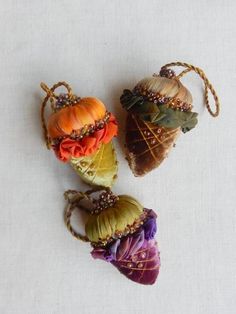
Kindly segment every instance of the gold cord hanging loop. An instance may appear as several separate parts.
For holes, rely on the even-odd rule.
[[[71,224],[71,218],[72,214],[76,207],[86,211],[87,212],[89,212],[89,210],[78,204],[83,200],[93,201],[93,199],[90,195],[99,191],[105,190],[106,191],[110,190],[109,188],[97,187],[97,188],[83,192],[78,192],[74,190],[69,190],[64,193],[64,196],[68,203],[64,213],[64,220],[68,230],[75,238],[81,240],[85,242],[90,242],[87,236],[85,235],[80,234],[79,232],[75,231]]]
[[[45,119],[45,109],[48,102],[50,100],[52,108],[53,110],[54,106],[54,100],[58,98],[58,97],[54,92],[57,88],[63,86],[67,89],[67,93],[69,97],[69,98],[73,96],[73,93],[71,87],[65,82],[59,82],[53,85],[52,88],[49,88],[46,84],[42,82],[40,85],[42,89],[46,92],[46,95],[42,103],[41,108],[41,122],[45,140],[46,144],[48,149],[50,149],[51,144],[50,139],[48,133],[47,127]]]
[[[75,209],[78,205],[79,202],[84,199],[90,199],[86,193],[78,192],[69,190],[64,193],[65,198],[68,202],[68,205],[64,213],[64,218],[67,228],[72,235],[77,239],[81,240],[85,242],[89,242],[89,239],[86,237],[88,236],[83,235],[76,231],[75,231],[70,222],[72,214]],[[71,201],[70,197],[70,194],[74,194],[74,198],[73,196]],[[76,198],[76,202],[75,200]]]
[[[175,77],[178,79],[182,78],[185,74],[186,74],[192,70],[190,69],[186,69],[184,70],[179,74]]]
[[[186,69],[182,71],[179,75],[176,76],[177,80],[184,76],[187,72],[193,71],[199,75],[202,79],[204,82],[205,88],[205,92],[204,94],[205,98],[205,102],[207,109],[211,116],[216,117],[219,115],[220,109],[220,104],[219,99],[214,88],[206,76],[203,70],[190,64],[181,62],[172,62],[163,66],[161,69],[163,69],[174,66],[180,66],[186,68]],[[211,109],[208,96],[209,90],[210,90],[215,102],[215,108],[216,106],[215,112]]]

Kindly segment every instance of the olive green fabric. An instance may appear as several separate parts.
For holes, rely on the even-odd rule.
[[[126,88],[123,92],[123,93],[120,98],[120,101],[122,105],[126,110],[130,110],[133,106],[141,106],[143,104],[144,100],[142,96],[135,95],[133,92],[127,89]]]
[[[105,209],[96,215],[91,215],[88,220],[85,227],[85,231],[87,236],[91,242],[98,242],[104,240],[108,237],[111,237],[117,232],[123,233],[125,229],[128,225],[132,225],[136,219],[138,219],[143,212],[143,207],[138,201],[131,197],[125,195],[121,195],[118,200],[112,207]]]
[[[198,114],[194,112],[185,112],[178,110],[174,110],[170,108],[166,105],[160,105],[158,107],[160,111],[153,122],[155,124],[166,127],[173,128],[181,127],[182,132],[186,133],[187,132],[196,126],[197,122],[197,118]]]
[[[106,144],[102,144],[100,148],[93,155],[85,157],[79,158],[72,158],[70,162],[72,166],[85,182],[91,185],[95,185],[99,186],[110,187],[112,186],[117,176],[118,166],[116,155],[112,142]]]
[[[120,98],[122,106],[127,109],[126,110],[134,112],[138,114],[139,118],[145,121],[165,127],[170,128],[176,128],[181,127],[182,132],[186,133],[190,130],[195,127],[198,121],[197,118],[198,114],[194,112],[184,112],[179,110],[175,110],[169,107],[168,108],[168,104],[156,104],[152,102],[145,100],[142,96],[138,96],[129,90],[125,90]]]

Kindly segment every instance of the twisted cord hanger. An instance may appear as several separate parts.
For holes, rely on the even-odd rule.
[[[219,115],[220,109],[220,104],[219,99],[216,92],[214,88],[206,76],[203,70],[197,67],[187,63],[181,62],[170,62],[172,63],[165,64],[161,69],[161,70],[165,69],[169,67],[177,66],[186,68],[180,74],[175,77],[179,79],[189,72],[193,71],[199,75],[203,81],[204,82],[205,90],[204,94],[205,102],[207,109],[211,116],[216,117]],[[215,111],[212,110],[209,102],[209,98],[208,94],[210,90],[215,102]]]
[[[81,234],[74,229],[71,224],[71,219],[73,211],[77,208],[81,209],[89,213],[90,211],[86,208],[80,205],[81,200],[87,200],[93,202],[93,197],[92,199],[91,194],[104,190],[105,191],[110,191],[110,189],[108,188],[98,187],[93,189],[92,189],[85,192],[79,192],[75,190],[69,190],[64,193],[64,196],[68,203],[64,213],[64,219],[66,226],[69,231],[76,239],[81,240],[84,242],[90,242],[87,236]]]
[[[66,226],[69,231],[75,238],[83,241],[84,242],[89,242],[89,240],[87,237],[87,236],[81,234],[74,229],[71,224],[71,217],[73,212],[78,206],[80,201],[81,201],[84,199],[91,200],[88,194],[86,193],[69,190],[64,193],[65,198],[68,202],[68,204],[64,213],[64,219]],[[74,196],[71,201],[70,197],[71,193]],[[74,197],[74,201],[73,199]]]
[[[59,82],[55,84],[50,88],[44,83],[42,82],[40,85],[42,89],[46,92],[46,95],[42,103],[41,108],[41,123],[43,131],[44,137],[46,144],[47,148],[50,149],[51,143],[50,144],[50,139],[48,135],[47,124],[46,126],[45,115],[45,109],[47,105],[50,99],[52,110],[54,110],[54,103],[55,99],[58,99],[58,97],[54,92],[56,89],[62,86],[64,86],[67,90],[67,92],[70,99],[73,95],[71,87],[65,82]]]

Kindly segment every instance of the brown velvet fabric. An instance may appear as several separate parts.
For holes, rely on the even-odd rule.
[[[136,115],[129,113],[127,118],[126,127],[126,137],[127,159],[129,163],[130,167],[133,172],[135,176],[142,176],[160,165],[161,163],[166,157],[168,153],[173,146],[177,138],[180,133],[180,128],[167,128],[152,124],[153,123],[148,123],[140,119]]]

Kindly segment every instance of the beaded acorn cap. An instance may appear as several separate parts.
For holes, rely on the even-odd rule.
[[[218,116],[219,112],[219,100],[214,89],[202,70],[194,66],[178,62],[168,64],[162,67],[159,75],[154,74],[153,77],[149,77],[142,80],[136,85],[132,91],[125,89],[120,99],[122,105],[128,112],[126,127],[126,137],[127,159],[131,169],[135,176],[142,176],[160,165],[174,145],[177,138],[181,132],[185,133],[196,127],[198,113],[192,111],[192,96],[188,89],[180,82],[180,78],[188,72],[193,71],[199,75],[204,82],[205,88],[205,104],[210,114],[214,117]],[[214,113],[210,107],[208,97],[208,91],[212,92],[215,102],[216,110]],[[177,76],[173,70],[167,68],[171,66],[181,66],[186,69]]]
[[[125,195],[121,195],[115,199],[115,200],[111,205],[109,195],[111,194],[106,195],[102,194],[101,197],[100,203],[104,204],[102,207],[99,205],[100,212],[96,213],[97,210],[95,208],[94,214],[90,216],[86,224],[85,229],[87,235],[90,241],[94,243],[105,243],[110,242],[114,239],[119,238],[130,233],[133,233],[136,229],[140,227],[145,217],[145,213],[140,203],[133,198],[129,196]]]
[[[161,70],[160,75],[155,75],[152,77],[144,78],[135,86],[134,90],[134,94],[140,95],[146,100],[155,104],[167,104],[168,102],[168,107],[178,110],[183,111],[190,111],[192,108],[192,96],[186,87],[184,87],[182,83],[178,80],[174,79],[174,76],[171,78],[160,76],[165,74]]]

